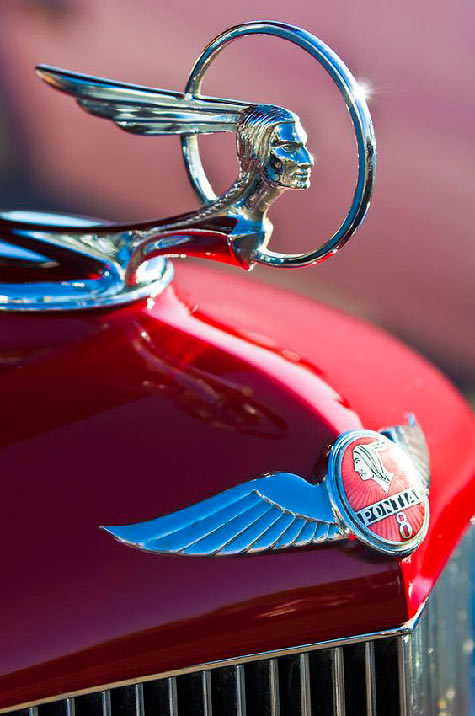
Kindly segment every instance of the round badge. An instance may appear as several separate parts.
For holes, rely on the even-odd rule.
[[[406,555],[414,551],[424,538],[428,528],[429,510],[427,494],[417,471],[409,455],[395,443],[377,432],[366,430],[343,433],[333,445],[329,458],[329,491],[334,508],[356,537],[373,548],[386,554]]]

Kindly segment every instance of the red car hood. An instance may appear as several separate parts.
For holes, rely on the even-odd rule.
[[[372,327],[308,301],[214,271],[180,266],[174,284],[158,299],[119,310],[40,315],[2,315],[1,388],[5,413],[1,435],[3,581],[0,665],[0,709],[55,695],[218,659],[395,627],[407,621],[420,608],[473,510],[473,427],[471,413],[447,381],[421,358]],[[432,462],[431,523],[425,543],[404,561],[378,556],[354,541],[269,555],[215,559],[160,556],[127,548],[100,529],[100,525],[138,522],[182,508],[243,481],[277,469],[311,479],[324,473],[326,449],[342,431],[362,427],[374,429],[404,422],[408,412],[415,413],[427,437]]]

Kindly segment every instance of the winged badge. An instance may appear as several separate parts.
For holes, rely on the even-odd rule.
[[[389,428],[378,432],[367,430],[350,431],[342,434],[333,445],[329,455],[327,476],[321,484],[311,484],[296,474],[277,472],[250,480],[182,510],[141,523],[103,528],[120,541],[137,548],[155,553],[191,556],[218,556],[252,554],[307,546],[345,539],[352,533],[362,542],[382,553],[403,556],[412,552],[423,540],[428,528],[429,455],[423,432],[414,417],[410,416],[407,425]]]

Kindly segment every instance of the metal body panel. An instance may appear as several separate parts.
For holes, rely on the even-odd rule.
[[[0,445],[3,508],[0,532],[3,548],[2,609],[0,667],[0,708],[80,689],[240,655],[396,627],[417,613],[473,510],[473,423],[470,411],[445,379],[419,357],[373,328],[328,309],[260,285],[249,291],[245,280],[179,264],[175,282],[156,300],[116,310],[63,314],[2,316],[0,388],[4,407]],[[431,518],[426,542],[410,557],[401,561],[376,555],[354,541],[262,556],[187,560],[124,549],[99,529],[99,524],[119,524],[148,519],[152,502],[161,513],[170,512],[274,468],[296,473],[311,481],[323,475],[327,445],[345,430],[402,424],[408,412],[415,412],[427,438],[432,463]]]

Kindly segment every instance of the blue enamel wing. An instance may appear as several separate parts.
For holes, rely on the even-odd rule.
[[[306,546],[348,538],[349,529],[337,515],[331,503],[326,480],[320,484],[312,484],[295,474],[276,472],[237,485],[223,492],[173,513],[140,523],[121,526],[108,526],[103,528],[120,541],[142,550],[164,554],[176,554],[188,556],[219,556],[258,553]],[[416,421],[411,416],[408,425],[389,428],[381,431],[382,435],[398,444],[410,456],[426,490],[429,485],[429,471],[428,452],[423,433]]]

